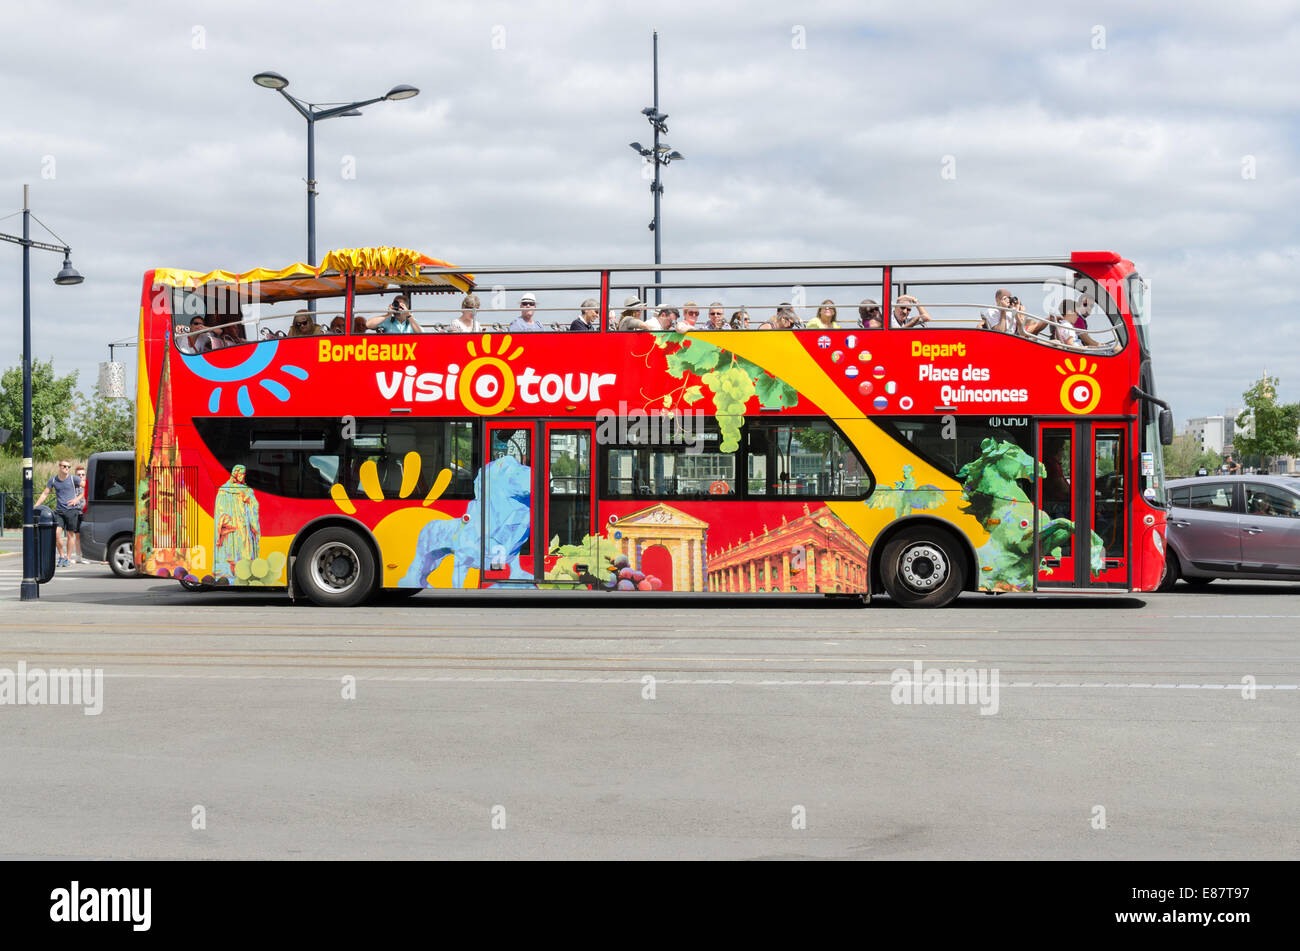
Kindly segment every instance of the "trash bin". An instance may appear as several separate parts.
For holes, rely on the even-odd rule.
[[[47,583],[54,577],[57,551],[54,513],[48,506],[36,506],[33,511],[35,530],[35,542],[37,582],[41,584]]]

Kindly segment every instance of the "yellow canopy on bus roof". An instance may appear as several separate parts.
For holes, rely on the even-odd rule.
[[[450,268],[450,264],[412,250],[392,247],[374,248],[342,249],[328,252],[320,265],[315,267],[301,262],[279,269],[257,268],[241,273],[219,270],[203,273],[181,269],[161,268],[155,270],[155,283],[195,289],[210,285],[238,285],[257,284],[259,299],[266,302],[312,297],[339,296],[345,292],[346,276],[355,277],[356,293],[380,293],[390,284],[439,290],[469,292],[474,286],[474,275],[464,273],[427,273],[424,268]]]

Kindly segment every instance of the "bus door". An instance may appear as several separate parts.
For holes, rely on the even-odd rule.
[[[1091,425],[1090,460],[1092,532],[1101,539],[1103,551],[1100,557],[1093,557],[1094,566],[1100,563],[1100,572],[1092,575],[1092,586],[1126,588],[1130,587],[1127,526],[1130,507],[1130,487],[1136,480],[1129,478],[1128,461],[1127,427],[1120,423],[1095,423]]]
[[[580,577],[606,578],[605,566],[595,563],[597,554],[595,549],[577,556],[562,556],[556,551],[563,546],[589,546],[591,537],[597,534],[596,515],[594,504],[595,475],[593,461],[594,423],[557,422],[544,424],[545,443],[544,470],[545,485],[543,523],[546,530],[538,535],[547,540],[544,554],[544,574],[548,582],[579,582]]]
[[[482,526],[480,563],[483,567],[479,584],[484,587],[499,585],[533,585],[539,578],[540,561],[536,557],[536,511],[541,494],[538,489],[541,478],[536,456],[541,423],[487,422],[485,437],[487,441],[480,496]]]
[[[1042,513],[1036,540],[1038,561],[1037,588],[1090,588],[1129,587],[1126,524],[1130,480],[1127,476],[1126,429],[1123,423],[1045,422],[1038,426],[1038,458],[1044,469],[1038,480],[1038,506]]]

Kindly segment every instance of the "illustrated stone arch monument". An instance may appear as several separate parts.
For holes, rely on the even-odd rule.
[[[707,566],[706,559],[706,542],[708,523],[671,506],[660,503],[624,516],[608,526],[608,537],[615,539],[621,553],[626,554],[632,564],[643,570],[642,554],[647,549],[658,545],[665,549],[671,561],[671,578],[662,578],[665,587],[678,591],[706,591]]]

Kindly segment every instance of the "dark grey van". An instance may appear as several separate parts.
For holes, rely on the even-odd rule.
[[[113,572],[120,577],[135,577],[137,573],[133,558],[135,465],[134,452],[126,451],[92,453],[88,460],[86,477],[89,490],[87,506],[80,528],[81,549],[84,557],[92,561],[107,561]]]

